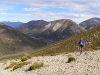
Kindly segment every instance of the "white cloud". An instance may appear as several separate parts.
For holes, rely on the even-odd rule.
[[[27,14],[16,14],[4,13],[0,13],[3,15],[17,16],[28,17],[32,19],[42,19],[50,21],[50,20],[54,20],[64,18],[68,19],[66,18],[68,18],[78,22],[81,21],[94,17],[100,17],[99,13],[100,9],[100,4],[99,0],[0,0],[0,3],[3,5],[10,4],[14,3],[12,4],[20,4],[29,5],[32,7],[28,8],[26,7],[22,9],[25,11],[31,12]],[[49,12],[46,12],[42,9],[45,8],[49,8],[47,7],[58,8],[67,9],[70,11],[68,12],[61,12],[59,13],[60,12],[54,13],[53,11]],[[3,10],[1,7],[0,10]]]
[[[0,11],[5,10],[2,8],[0,8]]]
[[[16,17],[20,16],[18,17],[24,17],[22,16],[27,17],[32,15],[30,14],[18,14],[6,13],[0,13],[0,15],[4,16],[2,15],[7,16],[18,16]]]
[[[32,7],[34,8],[30,7],[32,8],[23,8],[24,11],[33,11],[38,12],[39,11],[40,13],[41,9],[40,8],[36,8]]]
[[[32,20],[38,20],[42,19],[47,21],[51,21],[59,19],[71,19],[76,22],[79,23],[87,19],[94,17],[96,15],[86,14],[82,14],[68,13],[38,13],[24,14],[16,14],[4,13],[0,13],[0,15],[3,15],[7,17],[7,16],[11,16],[11,18],[9,18],[9,20],[13,21],[11,20],[15,21],[14,20],[13,18],[12,20],[12,17],[18,17],[16,19],[16,21],[20,21],[25,22]],[[100,17],[100,15],[97,16]],[[18,18],[19,17],[21,18]],[[22,20],[22,18],[23,18],[23,19]]]
[[[18,18],[11,18],[11,21],[14,22],[18,21]]]
[[[43,19],[49,21],[51,21],[59,19],[71,19],[75,21],[75,22],[79,22],[85,20],[87,19],[85,18],[90,18],[92,16],[93,18],[93,15],[80,14],[70,13],[34,13],[33,15],[32,13],[30,17],[33,17],[38,20],[39,19]]]

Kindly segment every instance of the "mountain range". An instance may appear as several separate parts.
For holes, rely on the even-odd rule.
[[[37,25],[34,23],[35,21],[28,22],[27,24],[23,24],[17,28],[19,30],[25,34],[26,34],[31,37],[36,37],[37,38],[42,37],[46,39],[48,39],[54,41],[58,41],[62,39],[66,38],[75,34],[77,34],[81,32],[85,31],[85,29],[74,22],[72,20],[68,19],[61,19],[57,20],[49,22],[41,21],[43,22],[39,21],[36,21],[40,23],[40,25]]]
[[[22,24],[24,22],[14,22],[6,21],[2,21],[2,23],[11,27],[15,28]]]
[[[36,28],[41,25],[49,23],[47,21],[41,20],[33,20],[31,21],[30,21],[26,23],[24,23],[18,26],[16,29],[20,30],[21,32],[25,34],[29,33],[32,29]]]
[[[99,28],[100,30],[99,18],[93,18],[88,20],[87,20],[83,22],[79,25],[73,21],[69,19],[61,19],[49,22],[42,20],[33,20],[27,23],[24,23],[18,26],[16,29],[6,25],[4,23],[0,23],[0,56],[7,54],[15,53],[28,50],[33,50],[41,47],[46,46],[46,47],[42,48],[38,50],[32,51],[38,55],[47,53],[48,54],[64,52],[69,51],[77,51],[77,47],[76,45],[81,36],[82,37],[85,39],[86,43],[86,50],[97,49],[99,49],[100,47],[100,33]],[[51,45],[45,46],[50,43],[51,43],[52,41],[57,43],[49,44]],[[99,27],[96,27],[97,26]]]
[[[50,22],[44,21],[44,20],[33,20],[26,23],[23,23],[23,22],[11,22],[11,21],[2,21],[3,24],[13,27],[13,28],[16,28],[20,30],[23,32],[24,31],[24,34],[25,32],[29,32],[29,31],[27,31],[27,30],[30,30],[33,29],[35,26],[41,25],[46,23],[49,23]],[[81,25],[83,27],[88,30],[88,29],[91,29],[95,27],[100,25],[100,18],[94,17],[94,18],[91,18],[80,23],[79,25]],[[22,29],[22,30],[21,29]],[[26,31],[25,30],[26,30]]]
[[[82,22],[78,25],[80,25],[86,29],[86,30],[91,29],[97,26],[100,26],[100,18],[95,18],[97,17],[93,18],[92,18]]]

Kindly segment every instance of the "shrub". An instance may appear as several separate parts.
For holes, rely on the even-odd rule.
[[[13,68],[13,70],[15,70],[22,67],[23,65],[27,65],[31,63],[29,62],[18,62]]]
[[[18,63],[15,62],[13,62],[8,66],[4,68],[7,69],[11,68]]]
[[[27,57],[23,57],[22,56],[21,61],[25,61],[29,59]]]
[[[92,47],[93,50],[99,50],[100,48],[100,47]]]
[[[29,68],[28,71],[34,70],[43,66],[44,64],[41,62],[42,63],[37,62],[33,63]]]
[[[65,54],[69,54],[67,51]]]
[[[26,55],[22,57],[21,60],[21,61],[25,61],[31,58],[31,56],[30,55]]]
[[[75,61],[75,58],[73,57],[69,57],[68,59],[68,63],[72,62],[70,61]]]

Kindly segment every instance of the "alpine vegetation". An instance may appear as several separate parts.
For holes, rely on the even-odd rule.
[[[43,62],[36,62],[34,63],[29,67],[28,71],[34,70],[40,68],[41,66],[42,68],[44,64],[43,63]]]

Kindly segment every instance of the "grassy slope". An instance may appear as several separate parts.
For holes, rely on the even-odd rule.
[[[30,53],[33,55],[34,53],[35,56],[42,55],[53,55],[66,52],[71,52],[78,51],[78,43],[81,37],[83,37],[86,43],[85,50],[91,50],[100,49],[100,26],[99,26],[95,28],[81,33],[70,37],[55,43],[42,48],[34,51]]]
[[[35,49],[39,47],[43,46],[45,45],[37,40],[34,40],[30,38],[16,30],[8,26],[4,25],[1,25],[0,23],[0,56],[2,56],[6,54],[8,54],[20,52],[24,50],[25,51],[26,50]]]
[[[81,37],[83,37],[86,43],[85,50],[93,50],[100,49],[100,26],[99,26],[95,28],[81,33],[79,34],[77,34],[68,38],[65,39],[57,42],[49,45],[45,47],[35,50],[30,51],[26,52],[30,54],[33,56],[48,55],[54,55],[58,54],[71,52],[78,51],[78,43]],[[19,56],[19,53],[17,56],[17,54],[15,55],[5,57],[5,59],[8,58],[19,58],[17,57],[23,56],[25,54],[20,54],[21,55]]]

